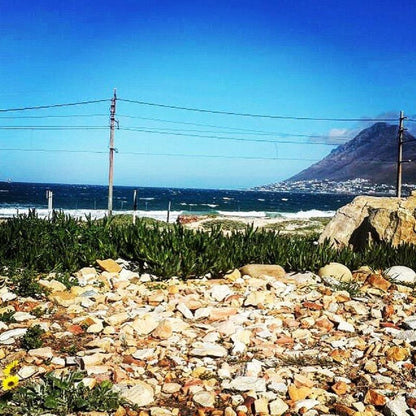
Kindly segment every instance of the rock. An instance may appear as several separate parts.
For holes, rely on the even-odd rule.
[[[81,303],[82,302],[82,298],[71,292],[65,291],[58,291],[53,293],[48,296],[49,300],[59,305],[64,307],[68,307],[72,305],[77,305]]]
[[[156,338],[163,339],[168,339],[172,336],[173,332],[173,329],[171,324],[168,320],[164,320],[159,323],[159,324],[156,329],[152,332],[152,336]]]
[[[283,278],[286,274],[285,270],[281,266],[277,265],[255,264],[244,265],[240,270],[241,275],[248,275],[255,278],[260,278],[266,276],[274,277],[275,279],[279,279]]]
[[[13,316],[14,320],[18,322],[23,322],[28,320],[35,319],[35,316],[31,315],[30,313],[24,312],[16,312]]]
[[[383,406],[385,405],[387,400],[385,396],[375,391],[376,390],[369,389],[366,394],[364,398],[364,403],[366,404],[370,404],[376,406]]]
[[[110,273],[119,273],[122,269],[122,267],[113,260],[112,259],[108,259],[106,260],[97,260],[97,264],[99,265],[101,269]]]
[[[409,349],[396,346],[389,348],[386,352],[386,356],[389,361],[397,362],[398,361],[402,361],[406,360],[409,356]]]
[[[242,376],[237,376],[231,381],[223,381],[222,386],[226,389],[236,391],[244,392],[254,390],[252,391],[262,392],[266,391],[266,386],[265,379],[261,378]]]
[[[194,319],[194,316],[189,308],[183,303],[179,303],[176,308],[186,319]]]
[[[118,326],[125,322],[129,320],[129,315],[127,312],[124,312],[120,313],[112,315],[105,319],[105,320],[109,325],[114,326]]]
[[[241,274],[239,270],[238,269],[234,269],[232,272],[225,275],[224,278],[232,282],[234,282],[238,279],[241,278]]]
[[[284,414],[289,408],[289,407],[282,399],[278,398],[269,403],[270,415],[273,416],[280,416]]]
[[[216,398],[215,393],[202,390],[197,392],[196,392],[193,397],[193,401],[198,404],[204,407],[213,407]]]
[[[230,288],[226,285],[214,285],[211,290],[210,292],[210,296],[218,302],[220,302],[233,293]]]
[[[44,348],[40,348],[29,350],[27,354],[33,357],[40,358],[46,360],[51,359],[53,356],[53,352],[51,348],[49,347],[42,347]]]
[[[385,406],[383,410],[384,415],[389,416],[407,416],[410,414],[407,412],[409,408],[406,402],[406,400],[404,396],[398,396],[388,402]]]
[[[416,244],[416,217],[413,215],[416,208],[416,194],[405,199],[390,197],[381,197],[359,196],[354,199],[351,203],[344,206],[338,210],[336,214],[326,227],[320,237],[318,242],[322,243],[328,238],[333,245],[339,247],[347,247],[351,245],[358,248],[365,247],[370,241],[385,241],[395,246],[404,243]]]
[[[268,414],[269,409],[268,408],[268,400],[264,397],[257,399],[254,402],[254,407],[256,414]]]
[[[320,403],[318,400],[312,399],[303,399],[305,400],[300,400],[296,402],[295,407],[295,411],[299,411],[301,409],[309,410],[318,405],[320,405]]]
[[[416,315],[415,317],[414,315],[407,318],[403,321],[403,327],[407,329],[416,330]]]
[[[130,325],[134,328],[139,335],[146,335],[150,333],[157,328],[157,327],[159,323],[155,318],[153,315],[147,314],[133,321]]]
[[[18,375],[20,379],[24,380],[31,377],[32,376],[38,372],[38,367],[32,366],[24,366],[18,370],[17,375]]]
[[[203,357],[209,356],[214,357],[225,357],[227,354],[227,350],[223,347],[219,345],[211,343],[205,342],[206,343],[199,342],[194,345],[193,350],[192,348],[189,355]]]
[[[15,342],[16,338],[20,338],[21,337],[26,333],[27,329],[28,328],[17,328],[15,329],[9,330],[4,332],[0,334],[0,344],[11,344]]]
[[[296,401],[305,399],[307,397],[311,394],[312,390],[311,388],[307,387],[297,387],[293,384],[288,387],[288,393],[291,400]]]
[[[350,323],[345,321],[341,321],[338,325],[337,329],[340,331],[347,332],[355,332],[355,328],[353,324]]]
[[[332,262],[327,265],[323,267],[317,272],[320,277],[330,277],[334,278],[338,281],[343,282],[347,282],[352,281],[352,274],[350,270],[345,266],[339,263]]]
[[[397,283],[412,284],[416,283],[416,275],[415,271],[407,267],[403,266],[394,266],[384,271],[384,275],[388,278]]]
[[[103,325],[104,324],[100,321],[89,326],[86,331],[87,333],[91,333],[94,334],[102,332],[104,328]]]
[[[142,381],[137,381],[134,387],[131,388],[122,392],[122,397],[139,407],[146,406],[150,404],[154,401],[154,391],[152,386]]]
[[[165,383],[162,385],[162,389],[161,389],[163,393],[170,394],[176,393],[181,390],[181,385],[177,383]]]
[[[387,291],[390,288],[391,284],[388,280],[384,279],[381,275],[376,274],[372,274],[366,279],[365,283],[383,291]]]

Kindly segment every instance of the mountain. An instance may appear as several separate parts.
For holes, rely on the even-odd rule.
[[[320,180],[345,181],[358,178],[366,179],[375,184],[383,183],[393,185],[396,181],[398,142],[397,135],[398,127],[384,123],[377,123],[363,130],[353,139],[331,151],[331,153],[323,159],[285,181],[286,183],[309,180]],[[404,141],[415,141],[403,144],[403,160],[412,160],[415,162],[403,163],[403,183],[416,183],[416,137],[405,131]]]

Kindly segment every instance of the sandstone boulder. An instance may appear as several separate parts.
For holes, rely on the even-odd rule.
[[[322,243],[327,239],[335,246],[340,247],[364,247],[372,242],[386,241],[390,243],[394,246],[404,243],[416,244],[416,193],[413,193],[409,198],[357,196],[351,203],[339,209],[334,217],[326,227],[320,237],[319,242]]]
[[[332,262],[327,265],[323,267],[317,272],[320,277],[331,277],[341,282],[348,282],[353,279],[351,271],[344,265],[334,262]]]
[[[278,265],[254,264],[250,264],[242,267],[240,271],[242,275],[248,275],[255,278],[260,278],[266,276],[275,277],[273,278],[279,279],[283,278],[286,274],[284,269]]]

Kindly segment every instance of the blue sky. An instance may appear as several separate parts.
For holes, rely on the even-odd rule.
[[[250,113],[296,116],[358,118],[398,113],[401,108],[408,114],[415,114],[416,80],[415,31],[416,3],[412,1],[311,1],[119,1],[26,1],[8,2],[0,0],[0,109],[110,98],[115,86],[120,98],[190,107]],[[309,144],[315,140],[295,135],[350,135],[365,125],[361,123],[273,120],[197,113],[119,102],[116,109],[121,129],[116,132],[115,185],[223,188],[244,188],[283,180],[325,156],[333,147],[323,144]],[[69,130],[53,131],[0,129],[0,149],[23,149],[27,151],[1,150],[0,180],[105,184],[108,176],[108,130]],[[108,126],[109,102],[90,105],[44,110],[0,113],[0,126]],[[130,127],[179,133],[250,139],[293,140],[295,144],[232,141],[123,130]],[[27,149],[100,151],[105,153],[34,152]],[[195,155],[187,157],[161,155],[159,153]],[[196,155],[225,156],[234,158],[205,158]],[[149,155],[131,153],[155,153]]]

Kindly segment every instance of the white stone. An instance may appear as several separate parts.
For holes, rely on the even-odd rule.
[[[409,410],[409,407],[408,407],[404,396],[398,396],[386,404],[383,410],[383,413],[387,416],[408,416],[407,410]]]
[[[132,354],[133,358],[140,360],[144,360],[154,356],[155,354],[155,349],[151,348],[147,348],[149,349],[139,349],[137,350]]]
[[[42,347],[44,348],[39,348],[30,350],[29,349],[28,354],[33,357],[45,359],[51,359],[53,356],[53,352],[51,348],[52,347]]]
[[[17,295],[11,292],[6,292],[1,295],[1,299],[4,303],[15,299],[17,298]]]
[[[317,400],[313,399],[303,399],[305,400],[300,400],[295,403],[295,411],[297,411],[303,408],[307,409],[307,410],[311,409],[316,406],[320,404],[321,403]]]
[[[131,388],[123,392],[122,391],[122,396],[126,399],[139,407],[144,406],[151,404],[154,400],[154,391],[152,386],[142,381],[137,381],[137,383]]]
[[[3,332],[0,336],[0,344],[10,344],[14,343],[16,338],[20,338],[21,337],[26,333],[27,329],[28,328],[18,328]]]
[[[23,380],[28,378],[32,376],[38,372],[38,367],[34,366],[23,366],[22,369],[21,367],[17,373],[18,377]]]
[[[355,328],[352,324],[345,321],[343,321],[339,323],[337,328],[339,331],[348,332],[355,332]]]
[[[223,347],[219,345],[211,343],[207,343],[196,342],[192,350],[190,351],[190,355],[194,356],[207,357],[205,356],[218,357],[225,357],[227,354],[227,350]]]
[[[180,384],[176,383],[164,383],[161,390],[164,393],[168,394],[172,394],[177,392],[180,391],[181,387],[182,387]]]
[[[394,266],[384,271],[384,275],[395,282],[399,283],[412,284],[416,283],[416,275],[415,271],[410,268],[403,266]]]
[[[16,312],[13,316],[14,319],[18,322],[23,322],[28,320],[35,319],[35,316],[31,315],[30,313],[24,312]]]
[[[229,390],[239,391],[243,392],[252,390],[258,392],[262,392],[266,391],[266,384],[264,378],[251,377],[243,376],[239,376],[229,382],[225,380],[222,384],[222,387]]]
[[[211,290],[210,292],[210,296],[218,302],[220,302],[233,293],[229,287],[228,285],[214,285]]]
[[[176,308],[186,319],[194,319],[194,316],[188,307],[183,303],[179,303]]]
[[[193,401],[198,404],[204,407],[213,407],[215,400],[216,397],[214,393],[202,390],[197,392],[196,392],[193,397]]]
[[[271,416],[279,416],[285,413],[289,408],[289,407],[282,399],[278,398],[277,399],[269,403],[269,407],[270,413]]]

